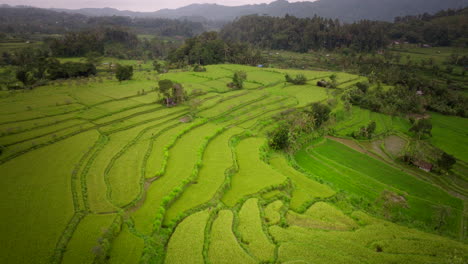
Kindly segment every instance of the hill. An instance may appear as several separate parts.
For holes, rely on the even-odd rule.
[[[110,8],[97,9],[89,8],[74,10],[70,10],[62,9],[61,11],[76,13],[92,16],[110,16],[114,15],[138,17],[160,17],[177,19],[183,17],[201,16],[209,20],[231,21],[238,17],[254,14],[263,14],[271,16],[284,16],[287,14],[299,17],[312,17],[316,15],[329,18],[338,18],[343,21],[347,22],[351,22],[364,19],[388,21],[393,21],[394,17],[412,15],[423,13],[433,13],[443,9],[467,7],[468,0],[449,0],[445,1],[433,0],[381,0],[377,1],[369,0],[321,0],[313,2],[306,1],[290,3],[285,0],[278,0],[268,4],[245,5],[239,6],[227,6],[215,4],[194,4],[175,9],[164,9],[153,12],[144,12],[122,11]]]
[[[67,32],[100,27],[121,27],[133,29],[136,33],[143,34],[155,34],[165,36],[180,36],[189,37],[200,33],[205,30],[201,22],[184,21],[164,18],[132,18],[120,12],[120,16],[104,16],[109,13],[104,9],[100,12],[88,13],[88,15],[94,14],[93,16],[89,16],[81,14],[57,11],[31,7],[26,7],[22,6],[14,7],[4,5],[0,7],[0,32],[9,34],[24,33],[59,34]]]

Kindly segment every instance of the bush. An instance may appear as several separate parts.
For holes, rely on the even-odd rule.
[[[438,166],[442,169],[446,171],[449,171],[453,166],[456,162],[456,160],[453,156],[449,154],[444,152],[441,156],[437,161]]]
[[[296,85],[302,85],[306,84],[307,80],[307,78],[302,74],[298,74],[294,79],[288,74],[286,74],[285,78],[287,82],[292,83]]]
[[[430,120],[428,119],[420,119],[416,121],[415,121],[413,125],[410,129],[410,131],[415,133],[418,137],[420,139],[425,136],[432,136],[431,132],[432,128],[432,124]]]
[[[166,64],[163,62],[158,61],[154,61],[153,64],[154,71],[155,70],[159,73],[164,73],[168,72],[168,70]]]
[[[194,66],[193,71],[196,72],[205,72],[207,71],[206,68],[201,65],[198,64]]]
[[[288,148],[289,144],[289,130],[287,126],[281,125],[269,135],[269,145],[272,149],[277,150],[284,150]]]
[[[127,66],[119,65],[118,63],[115,75],[119,82],[126,80],[130,80],[132,78],[133,74],[133,66]]]
[[[247,78],[247,74],[245,72],[241,71],[238,71],[234,73],[232,80],[232,82],[228,84],[228,88],[229,87],[233,89],[242,89],[243,87],[243,83],[246,79]]]

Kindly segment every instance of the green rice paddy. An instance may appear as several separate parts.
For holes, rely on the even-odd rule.
[[[466,206],[463,201],[434,185],[370,155],[358,152],[330,139],[319,140],[289,157],[282,153],[268,151],[266,134],[276,113],[333,98],[332,92],[316,86],[317,80],[329,78],[334,72],[289,70],[230,65],[207,66],[207,72],[198,73],[178,71],[157,75],[148,63],[135,71],[134,80],[120,82],[105,73],[86,79],[59,81],[27,91],[0,91],[0,201],[2,212],[0,263],[98,263],[103,260],[107,263],[396,263],[463,263],[467,261],[466,228]],[[405,118],[389,116],[354,107],[335,124],[332,133],[344,137],[372,121],[377,122],[377,134],[406,133],[411,125]],[[466,152],[444,134],[465,143],[466,120],[433,114],[433,144],[461,160],[454,169],[460,176],[466,172]],[[183,84],[188,93],[201,92],[199,110],[192,122],[185,122],[190,109],[186,104],[169,108],[158,103],[157,80],[167,78]],[[399,211],[395,223],[383,219],[375,203],[383,190],[391,190],[405,197],[410,207]],[[232,91],[226,85],[238,69],[247,72],[246,89]],[[340,90],[363,79],[359,76],[336,72]],[[307,85],[298,86],[285,83],[284,73],[306,75]],[[433,231],[440,208],[448,208],[444,229]],[[124,64],[135,65],[137,61],[118,61]],[[388,146],[392,156],[399,153]]]

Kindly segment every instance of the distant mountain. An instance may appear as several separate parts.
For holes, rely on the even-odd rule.
[[[59,12],[65,12],[69,13],[80,14],[88,16],[119,16],[140,17],[153,17],[152,12],[148,13],[143,12],[139,12],[124,10],[120,10],[113,8],[105,7],[107,8],[93,8],[71,9],[60,9],[54,8],[50,9]]]
[[[413,15],[425,13],[434,13],[443,9],[456,8],[462,8],[468,6],[468,0],[320,0],[313,2],[300,2],[290,3],[285,0],[278,0],[269,4],[263,4],[236,6],[226,6],[215,4],[194,4],[176,9],[164,9],[153,12],[144,12],[122,11],[111,8],[89,8],[74,10],[59,9],[62,11],[83,14],[89,16],[113,16],[111,15],[138,17],[157,17],[178,19],[185,18],[198,18],[203,17],[208,20],[229,21],[242,16],[253,14],[276,16],[283,16],[287,14],[302,18],[316,15],[329,18],[337,18],[343,21],[348,22],[365,19],[375,20],[392,21],[395,17],[400,16]]]
[[[190,37],[198,34],[208,29],[213,29],[208,22],[204,27],[204,23],[191,20],[198,20],[202,21],[202,18],[193,17],[190,19],[181,20],[155,17],[150,18],[126,16],[122,15],[118,16],[108,16],[106,12],[115,12],[115,9],[90,9],[88,14],[94,13],[94,16],[81,14],[76,12],[64,12],[57,9],[53,10],[21,6],[13,7],[5,5],[0,5],[0,32],[5,33],[31,33],[54,34],[61,34],[67,32],[100,27],[112,27],[116,26],[128,28],[139,34],[148,34],[164,36],[177,36]]]

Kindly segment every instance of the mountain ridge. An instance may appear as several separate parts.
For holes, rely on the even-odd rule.
[[[284,16],[288,14],[294,16],[301,18],[312,17],[316,15],[327,18],[338,19],[345,22],[352,22],[365,19],[371,20],[392,21],[396,17],[400,16],[415,15],[425,13],[433,13],[445,9],[452,9],[468,7],[468,0],[447,0],[443,1],[437,0],[381,0],[377,1],[373,0],[319,0],[312,2],[308,1],[291,3],[285,0],[278,0],[267,4],[256,4],[236,6],[228,6],[217,4],[192,4],[182,7],[174,9],[163,9],[151,12],[142,12],[126,10],[120,10],[108,7],[102,8],[60,9],[54,8],[49,10],[92,16],[120,16],[158,18],[185,19],[192,17],[203,17],[208,20],[225,21],[231,21],[242,16],[255,14],[273,16]]]

